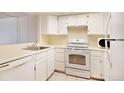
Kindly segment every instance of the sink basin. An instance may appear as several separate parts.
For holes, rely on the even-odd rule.
[[[41,47],[34,47],[22,48],[25,50],[32,50],[36,51],[46,49],[50,47],[39,46]]]

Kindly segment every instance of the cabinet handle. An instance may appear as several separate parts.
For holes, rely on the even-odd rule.
[[[3,68],[9,66],[9,64],[5,64],[7,65],[0,66],[0,68]]]
[[[14,67],[15,68],[19,67],[25,64],[26,63],[23,63]]]

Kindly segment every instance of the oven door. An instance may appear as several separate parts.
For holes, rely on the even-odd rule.
[[[79,69],[88,70],[90,69],[89,64],[90,64],[89,60],[90,62],[89,58],[89,54],[90,54],[88,49],[73,49],[69,48],[71,49],[66,49],[66,53],[65,51],[66,57],[66,67]]]

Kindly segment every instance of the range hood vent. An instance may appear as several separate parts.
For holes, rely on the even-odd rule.
[[[67,27],[70,29],[87,29],[89,27],[86,25],[72,25]]]

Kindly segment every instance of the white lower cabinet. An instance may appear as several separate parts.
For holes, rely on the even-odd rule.
[[[55,68],[55,51],[56,50],[52,49],[48,51],[48,79],[53,72],[54,72]]]
[[[12,80],[13,82],[14,78],[14,68],[13,68],[3,71],[0,72],[0,81],[8,81]]]
[[[26,81],[24,80],[29,81],[35,80],[34,64],[34,62],[32,58],[32,56],[30,56],[28,57],[22,58],[11,62],[6,64],[5,70],[4,68],[2,68],[0,70],[1,70],[0,74],[0,80],[10,80],[13,81],[11,80],[17,81],[15,80],[20,81]],[[3,69],[3,72],[2,70]]]
[[[12,80],[16,81],[14,80],[23,81],[31,81],[35,80],[39,81],[43,81],[47,80],[54,71],[55,69],[55,52],[54,48],[50,48],[52,49],[49,49],[43,52],[35,54],[31,56],[25,57],[24,58],[18,59],[9,63],[1,64],[0,65],[0,80],[7,80],[5,81],[9,80],[14,81]]]
[[[36,68],[35,66],[36,70],[36,80],[39,81],[43,81],[47,80],[47,60],[48,62],[47,58],[45,58],[36,63]]]
[[[31,81],[35,80],[35,76],[34,67],[34,62],[32,61],[28,62],[27,62],[23,64],[17,65],[19,66],[14,67],[14,73],[15,75],[14,80],[16,80],[19,81],[17,80],[22,81]]]
[[[91,77],[93,78],[100,79],[104,79],[104,65],[103,56],[104,54],[100,51],[91,51],[91,60],[90,58],[91,66],[90,64],[91,68]]]
[[[56,53],[55,57],[56,61],[55,69],[58,71],[66,72],[65,71],[65,55],[64,48],[56,48]]]
[[[59,71],[65,72],[65,64],[61,62],[56,62],[56,70]]]
[[[36,75],[36,80],[39,81],[43,81],[47,80],[54,71],[55,69],[55,52],[54,48],[50,49],[48,51],[42,52],[36,55],[36,61],[35,70],[36,72],[35,71]]]

